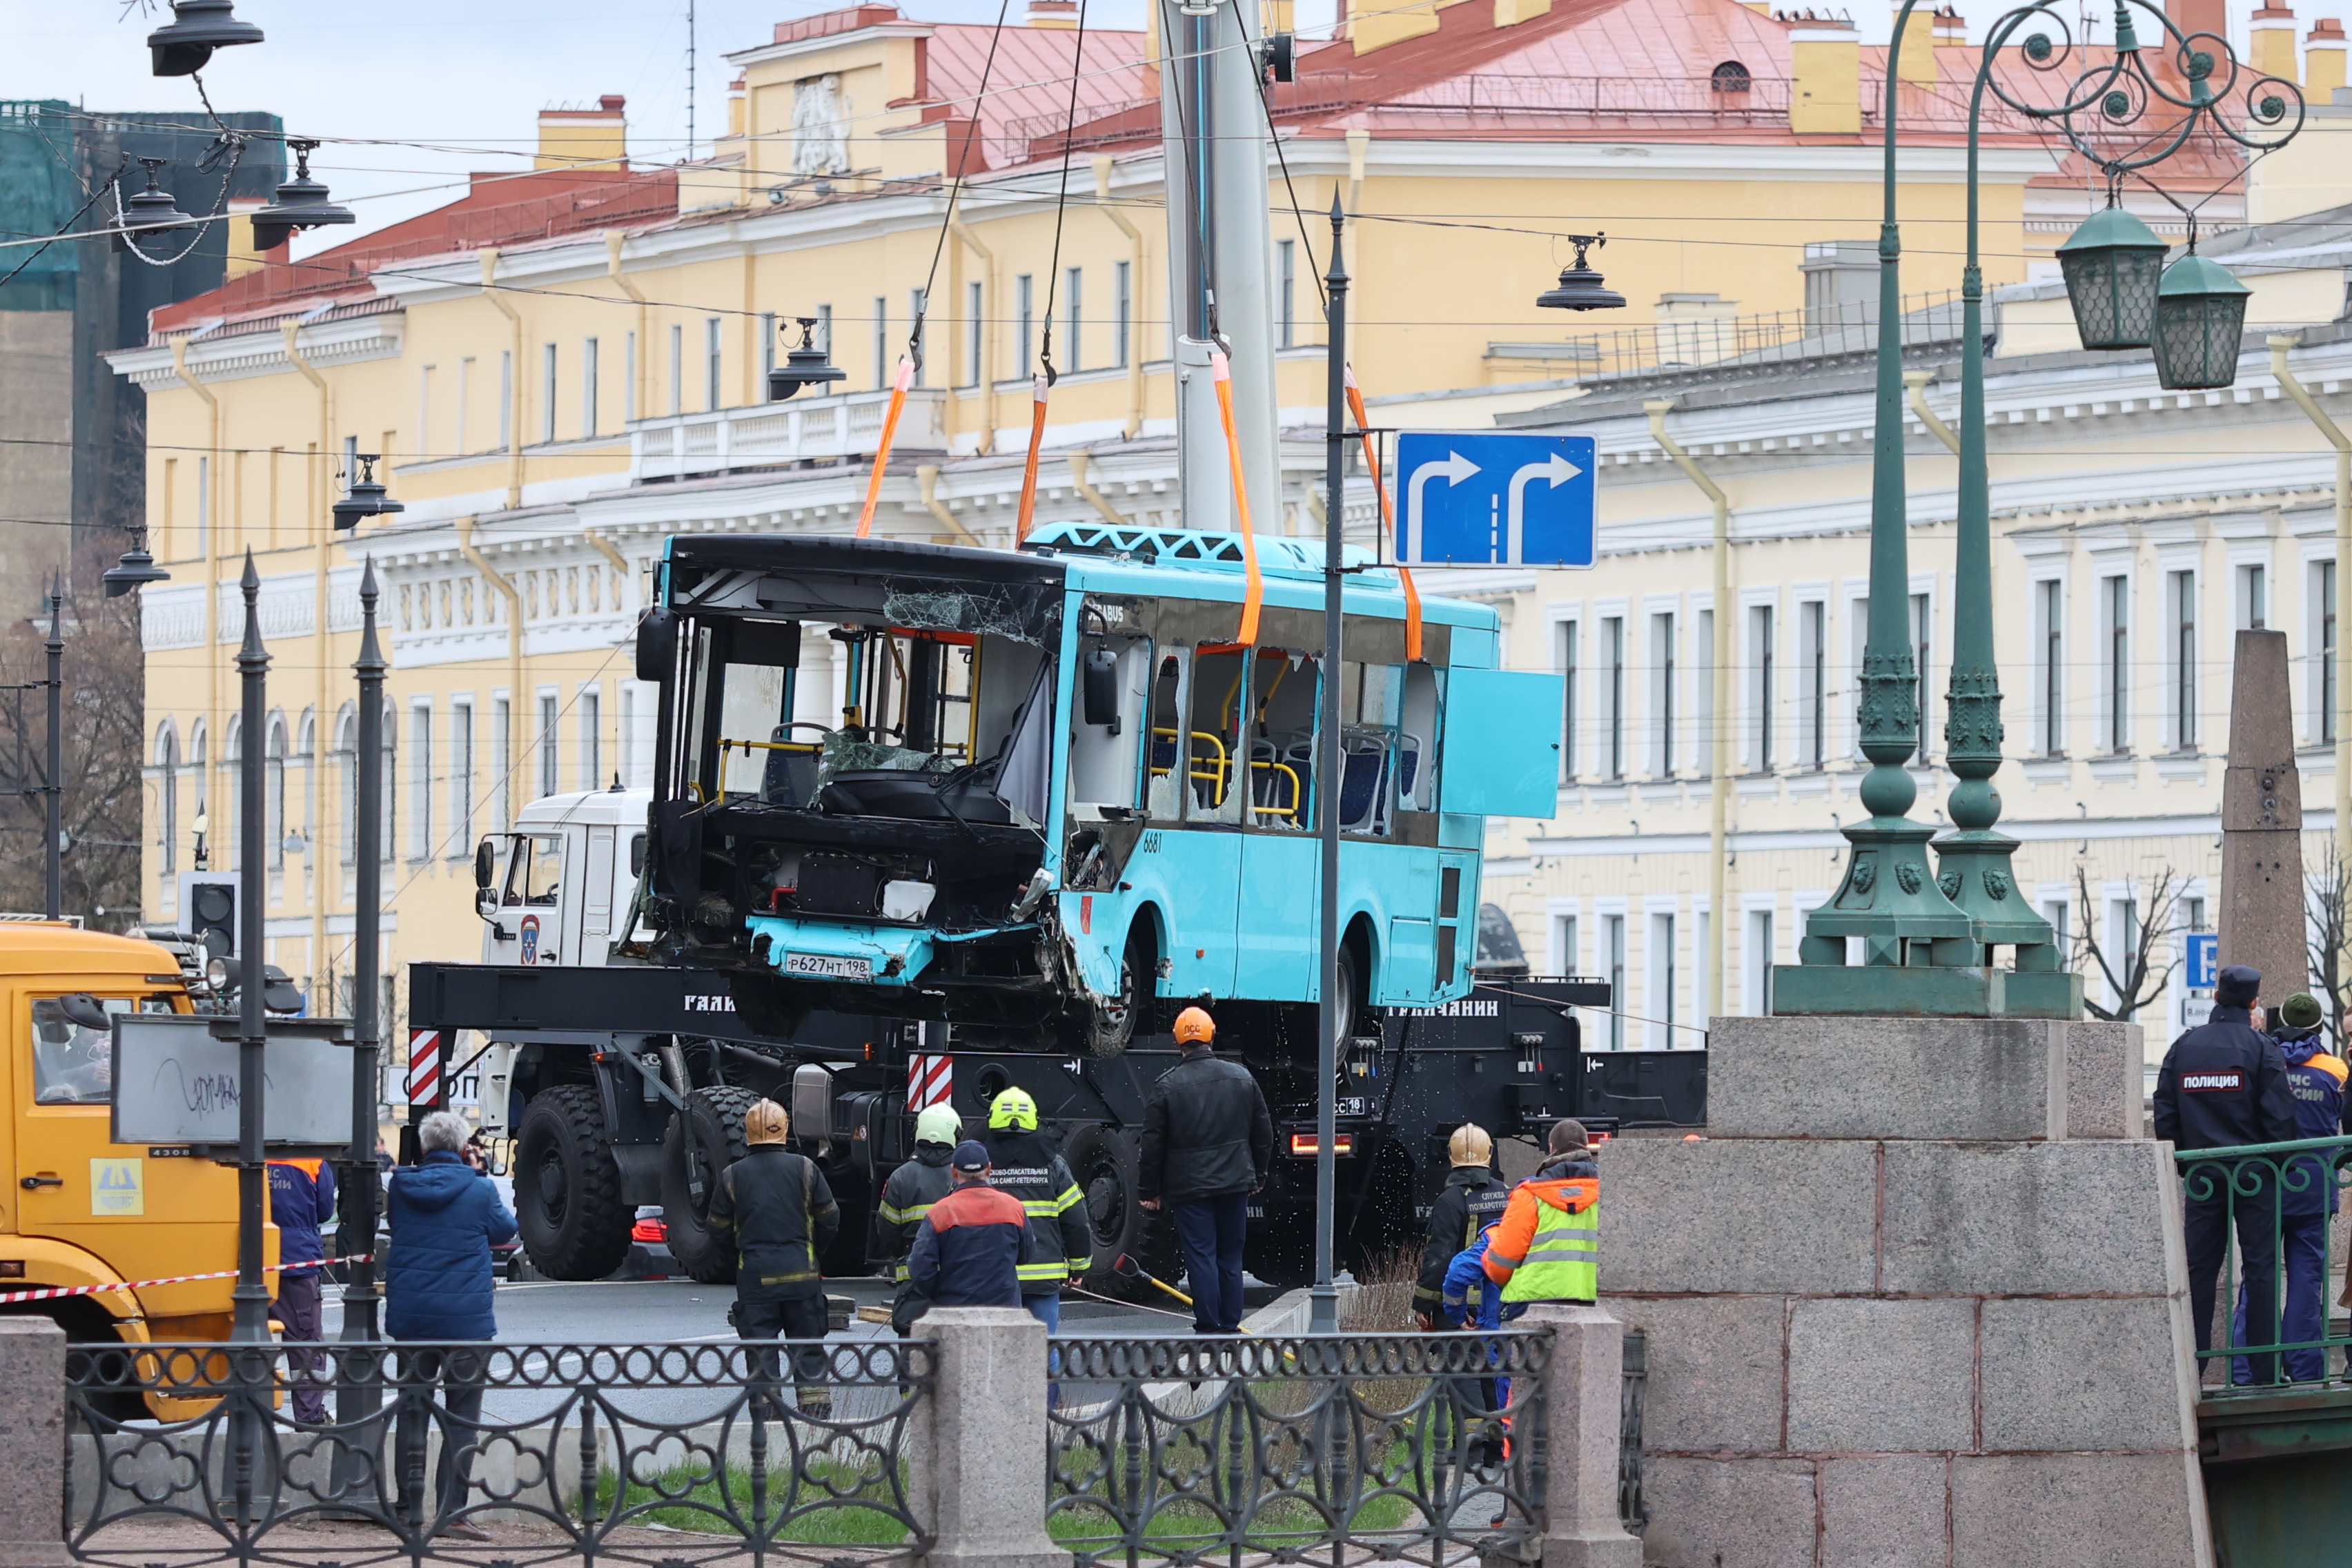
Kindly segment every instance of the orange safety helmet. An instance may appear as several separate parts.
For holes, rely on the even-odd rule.
[[[1213,1044],[1215,1037],[1215,1026],[1213,1016],[1204,1009],[1196,1005],[1184,1008],[1176,1018],[1173,1028],[1174,1038],[1180,1046],[1197,1043]]]

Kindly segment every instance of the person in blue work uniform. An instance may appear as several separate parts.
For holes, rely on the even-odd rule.
[[[1469,1246],[1457,1252],[1446,1267],[1442,1282],[1437,1320],[1443,1330],[1497,1331],[1507,1317],[1515,1319],[1525,1310],[1524,1303],[1512,1303],[1507,1312],[1502,1286],[1487,1277],[1484,1265],[1496,1223],[1490,1219]],[[1463,1388],[1465,1424],[1473,1426],[1473,1465],[1490,1468],[1503,1458],[1503,1435],[1494,1413],[1508,1407],[1509,1379],[1490,1377],[1466,1380]]]
[[[2231,965],[2221,970],[2209,1022],[2184,1032],[2167,1052],[2153,1098],[2156,1136],[2184,1152],[2292,1141],[2297,1136],[2294,1095],[2280,1047],[2253,1025],[2262,975],[2250,966]],[[2209,1351],[2220,1268],[2233,1226],[2246,1292],[2244,1309],[2252,1342],[2273,1345],[2280,1191],[2268,1164],[2256,1161],[2200,1161],[2183,1166],[2185,1237],[2193,1325],[2198,1351]],[[2277,1381],[2275,1352],[2244,1357],[2250,1382]]]
[[[323,1228],[335,1211],[337,1197],[333,1169],[319,1159],[271,1160],[268,1164],[270,1217],[280,1232],[280,1274],[269,1317],[281,1325],[281,1340],[289,1345],[322,1342],[320,1265],[324,1258]],[[322,1379],[324,1357],[314,1352],[289,1351],[289,1364],[295,1379],[291,1398],[297,1420],[306,1423],[325,1423],[328,1415]]]
[[[992,1163],[986,1146],[967,1139],[954,1146],[950,1159],[952,1189],[934,1204],[916,1229],[908,1261],[910,1280],[935,1306],[1024,1306],[1019,1268],[1034,1258],[1034,1240],[1026,1212],[1019,1197],[988,1184]]]
[[[2280,1164],[2280,1239],[2285,1279],[2285,1298],[2281,1309],[2282,1341],[2290,1345],[2324,1337],[2327,1226],[2338,1205],[2335,1161],[2317,1155],[2292,1157]],[[2321,1028],[2322,1006],[2310,993],[2297,993],[2282,1004],[2272,1037],[2280,1048],[2292,1094],[2299,1140],[2336,1137],[2344,1131],[2347,1064],[2328,1051]],[[2324,1348],[2315,1344],[2284,1352],[2290,1381],[2318,1381],[2326,1375]],[[2235,1313],[2232,1339],[2247,1344],[2247,1297],[2242,1289]],[[2243,1385],[2252,1380],[2247,1357],[2232,1361],[2232,1383]]]

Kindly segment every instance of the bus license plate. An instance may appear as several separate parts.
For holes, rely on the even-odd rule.
[[[865,958],[807,953],[788,953],[784,961],[783,972],[787,973],[864,981],[872,979],[873,968],[871,962]]]

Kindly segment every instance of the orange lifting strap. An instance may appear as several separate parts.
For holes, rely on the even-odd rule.
[[[903,357],[899,362],[870,478],[869,484],[856,534],[861,539],[870,536],[881,487],[896,431],[914,374],[914,364],[911,358]]]
[[[1397,538],[1391,499],[1384,485],[1375,441],[1370,432],[1364,400],[1350,365],[1345,371],[1346,395],[1351,413],[1358,426],[1367,465],[1399,564],[1398,568],[1407,605],[1406,649],[1409,663],[1423,660],[1423,617],[1421,601],[1412,574],[1402,563],[1401,541]]]
[[[1039,373],[1033,380],[1033,417],[1017,519],[1016,544],[1024,542],[1032,529],[1037,485],[1042,437],[1045,426],[1050,384],[1046,375]]]
[[[1256,553],[1233,406],[1229,360],[1222,351],[1212,351],[1215,386],[1227,447],[1238,523],[1245,566],[1245,596],[1236,641],[1244,646],[1255,646],[1258,639],[1264,586]]]

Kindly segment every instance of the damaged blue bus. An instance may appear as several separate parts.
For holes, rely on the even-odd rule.
[[[1498,668],[1498,618],[1489,606],[1433,596],[1419,603],[1420,658],[1408,658],[1409,598],[1397,574],[1357,554],[1346,586],[1341,668],[1324,670],[1321,543],[1260,536],[1253,563],[1236,534],[1063,523],[1011,552],[832,536],[688,536],[670,540],[637,643],[638,675],[662,693],[643,909],[657,961],[723,970],[747,1022],[785,1038],[813,1009],[947,1021],[963,1040],[1111,1058],[1190,998],[1249,1005],[1287,1035],[1318,998],[1318,809],[1329,791],[1341,816],[1342,1016],[1370,1005],[1433,1006],[1469,993],[1486,818],[1553,814],[1561,678]],[[1313,741],[1325,701],[1339,706],[1345,761],[1336,780],[1320,776]],[[1258,635],[1237,640],[1254,596]]]

